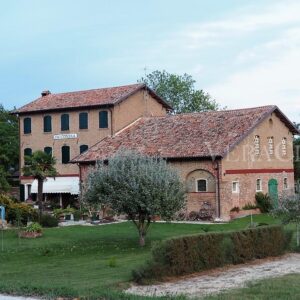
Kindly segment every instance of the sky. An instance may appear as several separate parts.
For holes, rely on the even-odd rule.
[[[172,73],[192,75],[196,81],[196,88],[206,90],[222,107],[237,108],[276,104],[293,121],[300,122],[300,1],[253,0],[249,1],[231,0],[126,0],[71,0],[35,0],[0,1],[0,102],[8,109],[21,106],[39,97],[42,90],[49,90],[54,93],[129,84],[134,83],[142,76],[155,70],[165,70]]]

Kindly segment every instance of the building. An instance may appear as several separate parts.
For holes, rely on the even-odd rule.
[[[125,86],[56,94],[52,94],[48,91],[42,92],[41,97],[14,111],[19,117],[20,139],[20,167],[24,167],[24,155],[31,155],[33,151],[42,150],[53,155],[57,161],[56,167],[59,174],[55,179],[49,178],[44,184],[44,196],[55,206],[66,206],[75,200],[79,192],[79,167],[75,164],[69,164],[69,160],[84,152],[97,142],[108,136],[112,136],[121,131],[141,117],[164,116],[171,107],[150,89],[143,84],[135,84]],[[34,198],[37,191],[37,183],[32,177],[26,177],[21,174],[21,199],[26,200],[30,195]]]
[[[74,158],[72,162],[80,165],[81,175],[81,180],[84,180],[90,168],[99,160],[106,160],[120,149],[130,149],[149,155],[156,155],[166,159],[179,170],[182,181],[186,183],[187,189],[187,211],[198,211],[206,201],[215,209],[215,215],[227,219],[230,211],[234,207],[242,207],[249,203],[255,203],[255,192],[269,193],[276,206],[280,193],[294,193],[293,144],[293,135],[299,133],[293,123],[275,106],[265,106],[253,108],[223,111],[197,113],[148,117],[142,117],[121,131],[115,131],[114,135],[108,136],[97,143],[84,153]]]

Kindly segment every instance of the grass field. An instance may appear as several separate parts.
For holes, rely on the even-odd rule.
[[[78,296],[90,299],[136,299],[151,299],[125,295],[120,292],[128,283],[131,279],[131,270],[145,261],[150,253],[151,243],[170,237],[207,231],[217,231],[243,229],[249,224],[251,218],[243,218],[227,224],[211,225],[177,224],[156,223],[151,225],[144,249],[139,247],[137,232],[133,224],[129,222],[102,226],[88,227],[77,226],[61,228],[46,229],[42,238],[31,240],[17,238],[17,233],[11,230],[4,232],[4,251],[0,251],[0,293],[14,293],[26,295],[46,295],[50,297],[59,296]],[[268,216],[261,215],[253,217],[255,222],[262,222],[270,224],[278,222]]]

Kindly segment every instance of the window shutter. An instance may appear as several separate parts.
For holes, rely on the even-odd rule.
[[[68,146],[63,146],[61,150],[62,154],[62,164],[67,164],[70,160],[70,147]]]
[[[88,150],[88,145],[81,145],[80,148],[80,154],[81,154],[86,151]]]
[[[52,155],[52,147],[45,147],[44,150],[45,153],[49,155]]]
[[[99,128],[108,128],[108,112],[106,111],[100,111],[99,114]]]
[[[61,116],[61,130],[64,131],[69,130],[69,116],[68,114],[64,114],[62,115]]]
[[[24,134],[28,134],[31,133],[31,118],[27,118],[29,117],[25,118],[24,118],[23,122],[24,128]]]
[[[88,129],[88,113],[84,112],[83,112],[79,114],[79,129]]]
[[[32,149],[30,148],[25,148],[24,151],[24,156],[31,156],[32,154]]]
[[[45,116],[44,119],[44,132],[51,132],[52,130],[52,120],[51,116]]]

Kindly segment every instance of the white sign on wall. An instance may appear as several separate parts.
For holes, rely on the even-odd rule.
[[[71,134],[62,134],[54,135],[53,139],[55,140],[68,139],[72,139],[77,138],[77,133],[73,133]]]

